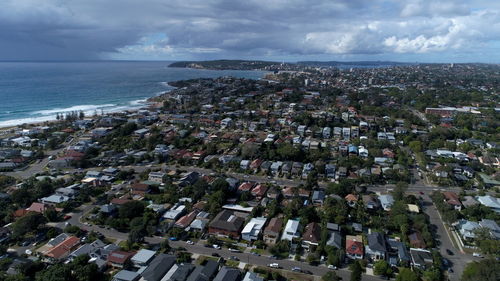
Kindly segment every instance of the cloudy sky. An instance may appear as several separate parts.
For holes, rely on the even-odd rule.
[[[380,60],[432,62],[500,62],[500,1],[494,0],[241,0],[0,0],[0,60],[74,60],[97,59],[164,60],[234,58],[296,61],[301,60]]]

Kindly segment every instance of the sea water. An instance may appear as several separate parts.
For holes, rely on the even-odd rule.
[[[173,81],[198,78],[214,78],[222,76],[231,76],[245,78],[258,79],[263,77],[265,73],[261,71],[211,70],[204,70],[167,67],[171,62],[98,61],[94,62],[0,62],[0,127],[51,120],[55,120],[58,113],[62,115],[66,112],[81,111],[88,115],[119,111],[140,108],[148,98],[162,93],[172,89],[167,83]]]

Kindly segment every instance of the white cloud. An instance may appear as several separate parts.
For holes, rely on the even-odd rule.
[[[463,0],[410,0],[402,2],[398,0],[249,0],[245,1],[223,0],[90,0],[80,1],[58,0],[2,0],[0,6],[0,59],[39,58],[90,58],[105,55],[134,58],[151,56],[155,58],[204,57],[288,56],[329,55],[361,55],[420,54],[456,52],[474,52],[477,46],[488,46],[500,37],[500,4],[492,0],[467,1]],[[153,40],[150,34],[163,34],[162,40]]]

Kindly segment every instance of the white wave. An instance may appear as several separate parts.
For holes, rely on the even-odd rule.
[[[142,99],[131,101],[129,103],[130,105],[135,106],[143,105],[147,103],[147,98],[143,99]]]
[[[18,125],[25,124],[39,123],[47,121],[52,121],[56,120],[57,113],[60,113],[76,111],[80,111],[84,112],[85,116],[92,116],[96,114],[100,115],[101,114],[122,112],[132,110],[137,110],[146,106],[147,106],[147,99],[142,99],[131,101],[125,105],[106,104],[100,105],[84,105],[74,106],[64,109],[59,109],[43,110],[31,113],[33,115],[43,115],[41,116],[15,119],[0,121],[0,128],[14,126]]]
[[[24,124],[38,123],[47,121],[51,121],[56,120],[56,118],[51,116],[45,116],[43,117],[38,117],[24,118],[1,121],[0,122],[0,128],[14,126]]]
[[[170,82],[158,82],[163,86],[168,88],[172,88],[174,87],[168,84]]]
[[[116,104],[104,104],[100,105],[81,105],[73,106],[66,108],[55,108],[53,109],[36,111],[31,113],[33,115],[53,115],[59,113],[73,112],[78,111],[76,112],[82,111],[86,112],[98,110],[102,109],[116,106]]]

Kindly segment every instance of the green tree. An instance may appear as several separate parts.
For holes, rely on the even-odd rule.
[[[420,279],[418,275],[410,269],[406,268],[400,268],[399,274],[397,275],[396,280],[397,281],[419,281]]]
[[[500,262],[494,259],[485,259],[478,262],[472,262],[467,265],[464,270],[462,274],[461,281],[475,281],[479,280],[484,281],[496,281],[500,280]]]
[[[31,232],[37,229],[39,225],[44,223],[47,221],[46,220],[42,214],[36,213],[28,213],[28,214],[22,217],[15,222],[13,224],[13,228],[12,226],[13,232],[13,236],[17,238],[18,237],[22,236],[27,233]]]
[[[323,275],[321,280],[324,281],[338,281],[342,279],[337,275],[335,271],[330,271]]]
[[[71,268],[62,264],[56,264],[40,272],[36,275],[36,280],[39,281],[62,281],[73,280],[71,272]]]
[[[131,201],[124,203],[119,209],[119,217],[122,218],[126,218],[130,219],[135,217],[140,216],[143,214],[145,207],[144,208],[144,203],[139,201]]]
[[[417,153],[422,151],[422,143],[419,141],[411,141],[409,144],[410,149],[414,152]]]
[[[361,281],[362,273],[363,270],[361,265],[359,261],[355,260],[349,267],[350,271],[351,269],[350,281]]]
[[[406,183],[402,182],[398,182],[395,187],[393,191],[393,195],[395,200],[397,201],[402,200],[404,199],[406,190],[408,186]]]
[[[384,260],[380,260],[374,263],[374,273],[377,275],[390,276],[392,273],[392,269],[391,269],[389,264]]]

